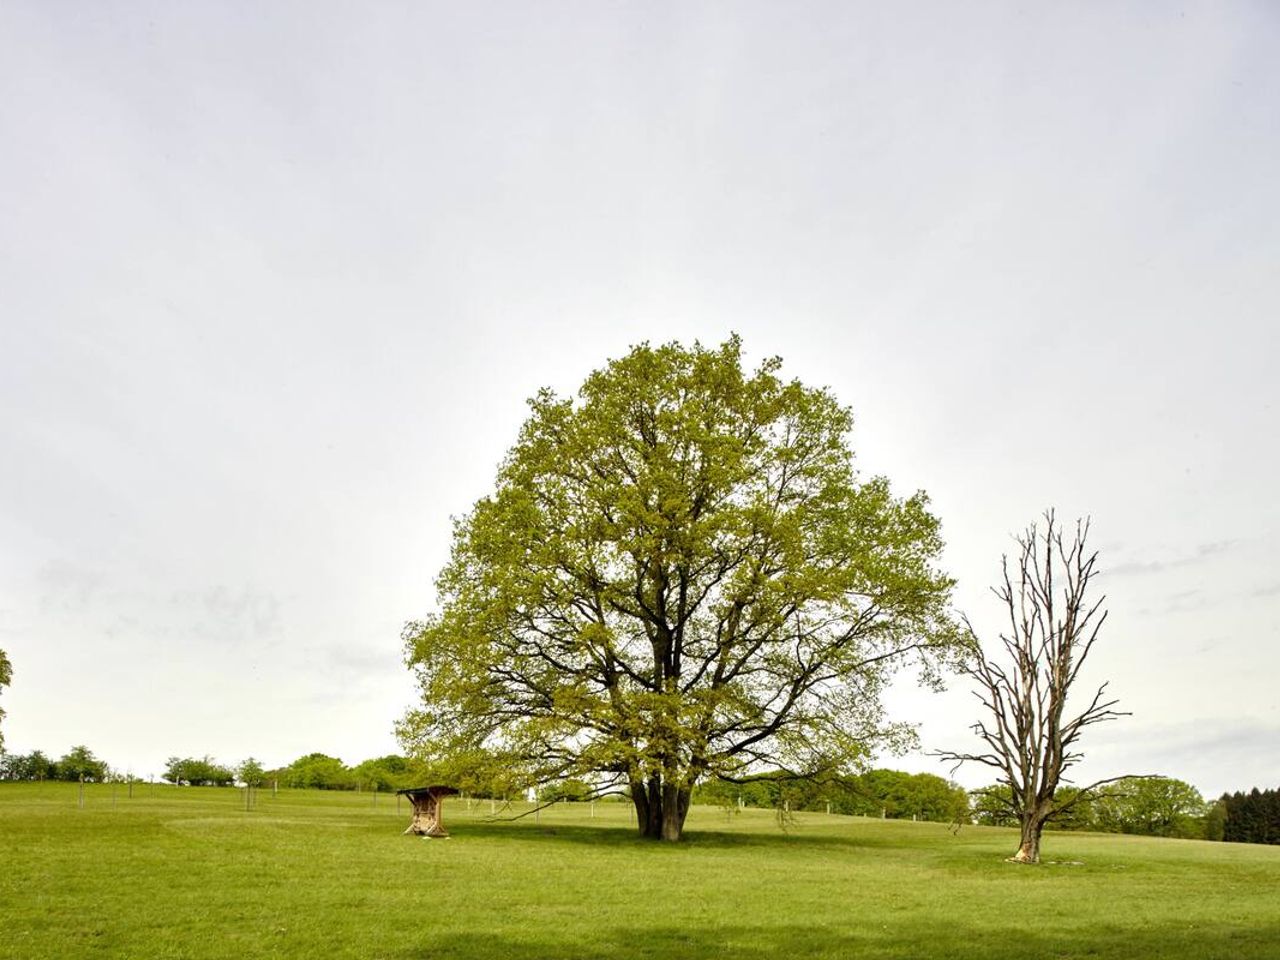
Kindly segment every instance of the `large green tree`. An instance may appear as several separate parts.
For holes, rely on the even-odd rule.
[[[707,777],[736,778],[766,767],[799,773],[846,769],[907,730],[885,722],[879,693],[898,664],[947,642],[950,580],[935,567],[943,543],[924,494],[896,499],[883,478],[859,479],[848,442],[852,415],[827,391],[780,379],[778,359],[745,372],[737,337],[716,348],[643,345],[591,375],[574,399],[542,391],[498,474],[496,490],[456,524],[451,560],[438,578],[439,613],[406,626],[407,658],[420,680],[423,700],[399,725],[404,745],[427,761],[495,754],[532,784],[576,777],[630,794],[643,836],[679,839],[694,785]]]

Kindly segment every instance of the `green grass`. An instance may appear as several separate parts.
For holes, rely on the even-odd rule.
[[[623,804],[565,805],[515,823],[487,823],[488,802],[447,801],[445,818],[454,838],[430,841],[400,835],[408,814],[388,796],[305,792],[262,793],[255,809],[245,813],[239,790],[137,786],[132,800],[121,787],[90,786],[80,809],[75,784],[0,784],[0,957],[237,957],[473,958],[699,957],[1086,958],[1280,958],[1280,848],[1061,833],[1046,835],[1045,858],[1084,864],[1020,867],[1002,862],[1016,845],[1012,831],[967,827],[954,836],[946,826],[804,814],[784,833],[768,812],[694,808],[684,844],[660,845],[633,839]]]

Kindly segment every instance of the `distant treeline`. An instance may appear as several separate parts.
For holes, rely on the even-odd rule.
[[[52,780],[101,782],[112,778],[111,770],[106,762],[99,759],[84,745],[74,747],[56,761],[52,760],[38,749],[26,755],[0,754],[0,780]]]
[[[1206,803],[1197,789],[1181,780],[1165,777],[1134,777],[1121,780],[1095,793],[1079,798],[1079,791],[1070,787],[1059,788],[1055,798],[1064,810],[1048,823],[1050,829],[1103,832],[1192,839],[1222,839],[1213,835],[1212,807]],[[992,786],[973,792],[973,820],[980,825],[1015,826],[1018,819],[1012,814],[1008,787]]]
[[[259,786],[274,782],[283,787],[341,790],[394,790],[416,785],[414,767],[407,758],[395,755],[373,758],[350,768],[337,758],[320,753],[311,753],[277,769],[266,769],[253,756],[235,765],[223,764],[211,757],[169,757],[160,778],[174,784],[210,786],[230,786],[238,783]],[[117,771],[86,747],[80,744],[55,761],[38,749],[28,754],[0,754],[0,780],[15,781],[56,780],[98,782],[137,780],[141,778]]]
[[[776,772],[749,777],[740,782],[710,781],[696,787],[693,802],[732,808],[738,806],[942,822],[967,822],[1008,827],[1017,823],[1010,812],[1007,788],[996,786],[968,792],[956,784],[933,774],[912,774],[889,769],[875,769],[854,775],[820,780],[790,778]],[[1172,777],[1128,778],[1074,804],[1049,826],[1056,829],[1272,844],[1280,844],[1280,788],[1224,794],[1216,803],[1206,803],[1194,787]],[[267,770],[253,757],[231,767],[209,757],[169,757],[161,777],[173,784],[221,786],[244,784],[306,789],[391,791],[419,785],[431,774],[408,758],[393,753],[349,766],[338,758],[318,752],[304,755],[287,765]],[[38,749],[28,754],[0,754],[0,781],[50,780],[102,782],[141,779],[114,770],[84,745],[77,745],[55,761]],[[468,794],[498,798],[524,795],[525,787],[496,774],[488,778],[471,776],[456,781]],[[585,799],[598,794],[584,781],[570,780],[541,787],[536,793],[542,802]],[[1059,790],[1058,800],[1071,801],[1075,795],[1070,787]]]
[[[1280,789],[1260,790],[1256,788],[1247,793],[1238,792],[1224,795],[1218,803],[1222,817],[1222,839],[1233,842],[1280,844]]]
[[[965,789],[933,774],[913,774],[887,769],[875,769],[857,775],[819,780],[795,779],[776,773],[747,778],[742,782],[713,781],[696,787],[693,802],[731,807],[735,805],[839,814],[945,822],[968,819],[969,799]]]

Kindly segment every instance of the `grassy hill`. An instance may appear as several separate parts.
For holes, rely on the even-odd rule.
[[[1013,831],[965,826],[956,836],[945,825],[801,814],[783,831],[769,812],[694,808],[687,841],[674,847],[636,840],[629,829],[630,807],[617,804],[564,805],[517,822],[487,822],[489,802],[447,801],[448,841],[401,836],[408,812],[387,795],[263,791],[251,812],[236,789],[136,786],[131,800],[124,787],[90,785],[81,809],[76,784],[0,784],[0,958],[132,957],[463,958],[711,957],[1074,958],[1280,958],[1280,848],[1056,832],[1046,836],[1044,867],[1018,867],[1001,861],[1016,845]]]

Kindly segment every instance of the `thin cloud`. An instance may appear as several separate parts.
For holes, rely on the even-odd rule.
[[[1212,559],[1229,551],[1239,543],[1235,540],[1222,540],[1199,545],[1192,554],[1168,560],[1136,561],[1106,568],[1103,572],[1115,576],[1127,576],[1146,575],[1164,572],[1168,570],[1190,566]]]

